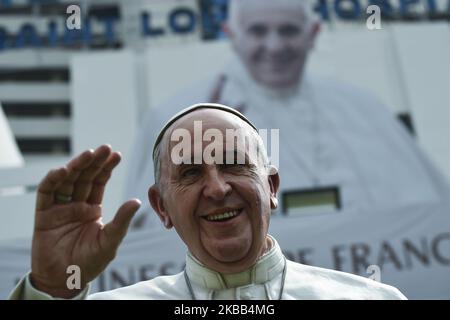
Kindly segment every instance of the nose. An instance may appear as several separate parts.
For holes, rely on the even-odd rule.
[[[282,37],[276,32],[271,32],[267,34],[265,41],[265,47],[268,52],[271,52],[276,53],[283,49],[284,46]]]
[[[203,190],[203,195],[207,198],[218,201],[223,200],[232,190],[231,186],[228,183],[224,178],[222,173],[215,167],[213,167],[207,170],[207,174],[205,180],[205,184]]]

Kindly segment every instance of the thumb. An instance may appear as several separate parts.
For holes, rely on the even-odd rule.
[[[112,249],[116,249],[123,239],[127,233],[128,228],[132,219],[137,211],[141,205],[141,201],[137,199],[133,199],[126,202],[119,208],[115,216],[112,221],[105,225],[103,232],[106,241],[108,246]]]

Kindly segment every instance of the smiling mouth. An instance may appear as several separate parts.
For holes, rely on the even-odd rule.
[[[236,209],[238,210],[233,210],[222,213],[217,214],[213,214],[201,217],[208,221],[213,222],[221,222],[225,221],[230,220],[240,215],[240,213],[244,210],[242,209]]]

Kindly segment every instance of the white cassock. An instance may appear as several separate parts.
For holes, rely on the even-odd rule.
[[[226,84],[219,102],[232,106],[244,105],[243,113],[260,129],[279,129],[279,165],[281,181],[280,191],[281,201],[284,193],[300,189],[336,186],[340,189],[342,207],[346,210],[363,214],[413,205],[439,202],[449,196],[449,184],[428,159],[407,131],[379,100],[361,89],[328,79],[319,79],[306,74],[298,88],[277,92],[260,87],[250,78],[242,65],[235,61],[225,68]],[[134,221],[134,226],[157,227],[161,225],[146,200],[148,188],[153,182],[152,146],[160,129],[176,112],[190,105],[208,101],[212,91],[218,80],[219,75],[199,83],[160,106],[149,111],[143,122],[132,152],[125,194],[127,198],[136,197],[145,200]]]
[[[0,104],[0,168],[17,167],[23,165],[23,159],[15,141],[12,133],[6,118]]]
[[[285,259],[276,240],[272,238],[274,246],[262,256],[252,268],[236,274],[222,274],[207,268],[190,254],[186,255],[186,268],[187,280],[184,272],[169,276],[161,276],[148,281],[143,281],[133,285],[105,292],[98,293],[88,296],[88,287],[74,299],[133,300],[146,300],[150,299],[161,300],[189,300],[193,299],[204,300],[218,299],[223,300],[276,300],[280,298],[284,300],[329,299],[407,299],[397,288],[362,277],[342,272],[299,264]],[[30,283],[27,275],[19,283],[11,294],[9,299],[34,299],[41,300],[54,299],[49,295],[34,289]]]

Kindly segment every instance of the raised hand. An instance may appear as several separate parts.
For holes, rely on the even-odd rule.
[[[121,159],[120,154],[111,150],[110,146],[104,145],[94,150],[88,150],[70,161],[66,166],[50,171],[38,186],[32,249],[32,260],[31,281],[34,287],[55,297],[68,298],[75,296],[80,291],[68,289],[66,282],[69,275],[66,272],[68,266],[75,265],[81,269],[81,289],[98,276],[114,258],[119,245],[127,232],[130,221],[140,205],[140,201],[136,199],[125,202],[118,210],[113,220],[106,224],[102,224],[102,201],[105,188],[114,168],[118,165]]]

